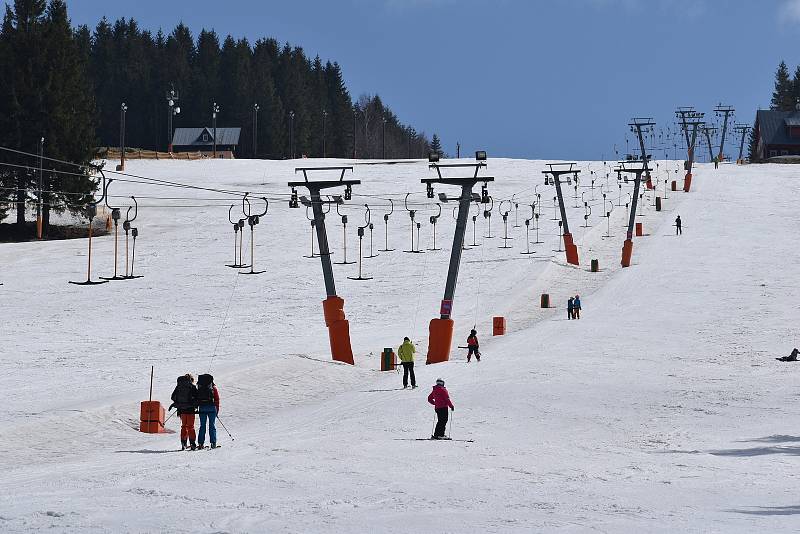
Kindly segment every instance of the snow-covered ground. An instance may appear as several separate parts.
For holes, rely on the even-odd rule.
[[[356,225],[363,221],[363,203],[371,206],[375,249],[383,248],[384,196],[396,199],[389,230],[390,251],[363,263],[370,282],[350,281],[358,266],[334,266],[351,329],[356,367],[331,363],[320,301],[325,297],[319,260],[302,258],[311,251],[310,227],[303,210],[290,210],[285,202],[295,166],[342,164],[338,161],[266,162],[128,162],[128,173],[209,187],[250,191],[276,199],[256,230],[256,266],[266,273],[247,277],[224,265],[233,261],[233,232],[218,193],[115,182],[110,188],[113,204],[134,193],[140,202],[135,270],[145,278],[85,288],[66,283],[85,278],[86,240],[0,245],[0,295],[3,323],[0,333],[0,390],[5,394],[0,420],[0,527],[3,531],[176,532],[676,532],[795,531],[800,513],[795,365],[774,361],[798,344],[798,173],[792,166],[698,166],[691,194],[670,191],[659,214],[649,193],[641,217],[647,236],[635,240],[632,268],[619,269],[629,183],[620,188],[601,162],[580,163],[584,173],[577,193],[593,206],[588,228],[582,228],[584,208],[571,187],[565,188],[571,229],[579,246],[581,267],[568,266],[559,251],[551,188],[543,183],[544,161],[496,160],[488,162],[495,207],[490,239],[482,216],[477,217],[477,247],[465,250],[454,308],[458,344],[477,323],[484,359],[469,364],[455,347],[449,363],[424,367],[428,320],[438,316],[453,230],[452,204],[443,206],[436,243],[445,250],[410,255],[410,222],[400,200],[407,191],[418,205],[423,249],[431,248],[430,204],[418,179],[431,176],[426,163],[357,166],[352,177],[363,181],[341,213],[348,213],[348,260],[357,254]],[[148,435],[137,432],[139,401],[147,399],[150,366],[155,365],[154,397],[167,403],[178,374],[213,372],[222,397],[221,417],[235,441],[219,426],[221,450],[179,453],[177,434]],[[378,372],[380,350],[400,343],[405,334],[417,341],[419,390],[402,391],[398,374]],[[435,378],[444,378],[456,406],[451,435],[473,443],[416,441],[430,435],[433,413],[425,399]],[[540,241],[526,257],[524,222],[535,194],[541,193]],[[113,235],[94,240],[94,276],[113,273]],[[502,249],[499,201],[513,197],[520,211],[508,214],[512,249]],[[335,262],[342,259],[342,227],[335,210],[326,218]],[[566,321],[565,300],[579,292],[584,303],[581,321]],[[681,163],[661,161],[658,195]],[[509,335],[491,338],[493,315],[507,316]],[[615,206],[609,222],[602,218],[601,184]],[[549,293],[557,309],[539,309],[539,294]],[[677,213],[684,219],[684,235],[676,238],[672,224]],[[150,199],[146,196],[195,197],[194,201]],[[588,272],[592,258],[600,260],[600,273]]]

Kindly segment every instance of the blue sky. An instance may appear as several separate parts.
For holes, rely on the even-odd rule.
[[[660,125],[672,124],[674,107],[689,104],[707,112],[720,101],[737,107],[738,121],[752,122],[756,108],[768,106],[775,67],[784,58],[792,71],[800,59],[800,0],[303,0],[281,1],[249,0],[137,1],[67,0],[73,22],[93,26],[103,14],[111,20],[123,16],[136,18],[145,28],[170,30],[181,20],[196,34],[203,27],[253,40],[264,35],[304,47],[308,55],[339,61],[354,98],[366,92],[379,94],[401,120],[429,133],[438,132],[447,151],[454,154],[456,141],[460,141],[463,155],[481,147],[494,156],[581,159],[611,157],[614,144],[624,145],[627,121],[634,116],[653,116]]]

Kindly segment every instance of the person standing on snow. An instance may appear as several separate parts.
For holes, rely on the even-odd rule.
[[[682,234],[682,224],[681,219],[679,214],[676,218],[675,222],[676,230],[676,235]]]
[[[398,353],[404,373],[403,374],[403,385],[405,390],[408,386],[408,380],[410,375],[412,389],[417,388],[414,370],[414,361],[415,347],[409,338],[405,336],[403,343],[398,349]]]
[[[208,422],[208,432],[211,449],[216,448],[217,439],[215,422],[219,411],[219,394],[212,375],[208,374],[203,374],[198,376],[197,385],[197,400],[200,423],[198,439],[198,449],[203,449],[204,445],[206,430],[206,425]]]
[[[197,389],[194,383],[194,378],[190,373],[177,378],[177,384],[171,396],[173,402],[169,409],[176,408],[181,421],[181,430],[180,437],[183,451],[187,448],[187,440],[190,441],[191,450],[196,450],[196,435],[194,427],[195,417],[195,409],[197,405]]]
[[[446,439],[445,434],[448,418],[448,408],[454,412],[454,406],[451,401],[443,379],[439,378],[433,388],[428,397],[428,402],[434,406],[437,417],[437,422],[434,433],[430,439]]]
[[[580,319],[581,303],[579,294],[574,297],[573,306],[573,314],[575,319]]]
[[[568,320],[570,320],[574,318],[574,299],[575,298],[571,297],[568,300],[568,304],[567,308],[568,314]]]
[[[467,339],[467,345],[468,349],[467,362],[469,363],[473,354],[475,355],[477,361],[480,361],[480,357],[479,344],[476,330],[472,329]]]

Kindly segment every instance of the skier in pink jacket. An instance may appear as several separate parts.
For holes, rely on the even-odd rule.
[[[445,386],[445,381],[439,378],[428,397],[428,402],[434,406],[437,417],[437,422],[434,433],[430,439],[446,439],[445,434],[446,427],[449,415],[448,410],[454,411],[454,406],[450,399],[449,394]]]

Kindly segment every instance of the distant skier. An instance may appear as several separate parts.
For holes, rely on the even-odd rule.
[[[467,339],[468,354],[467,355],[467,362],[471,362],[471,357],[474,353],[477,361],[480,361],[481,354],[479,350],[479,343],[476,330],[472,329]]]
[[[194,378],[190,373],[177,378],[177,384],[171,396],[173,402],[170,407],[170,411],[174,406],[181,420],[181,430],[180,437],[183,451],[187,448],[187,439],[190,442],[191,450],[196,450],[196,435],[194,427],[195,417],[195,409],[197,405],[197,389],[194,383]]]
[[[570,297],[568,301],[567,309],[568,313],[568,320],[572,320],[574,317],[574,298]]]
[[[573,315],[575,319],[580,319],[581,303],[579,294],[574,297],[573,306],[574,313]]]
[[[434,433],[430,439],[446,439],[445,432],[448,420],[448,408],[454,412],[454,406],[451,401],[443,379],[439,378],[428,397],[428,402],[434,406],[437,417],[437,422]]]
[[[676,218],[675,222],[676,230],[676,235],[682,235],[682,223],[680,215],[679,214]]]
[[[715,170],[716,169],[718,169],[719,165],[719,158],[715,156],[713,160]]]
[[[403,385],[405,390],[408,386],[408,380],[410,375],[412,389],[417,388],[414,370],[414,361],[415,347],[409,338],[405,336],[403,343],[398,349],[398,353],[404,373],[403,374]]]
[[[218,389],[214,383],[213,375],[207,374],[198,375],[197,386],[197,400],[200,423],[198,435],[198,449],[203,449],[205,440],[206,428],[208,422],[208,432],[210,443],[212,449],[217,447],[216,420],[219,409],[220,402]]]

